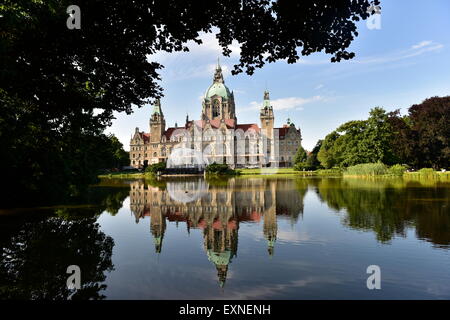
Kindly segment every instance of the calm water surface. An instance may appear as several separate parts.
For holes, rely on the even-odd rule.
[[[450,184],[436,181],[373,180],[330,178],[239,178],[224,180],[206,180],[202,178],[176,179],[157,181],[130,181],[106,180],[92,188],[86,199],[70,206],[0,211],[0,245],[2,252],[0,263],[0,298],[63,299],[68,298],[105,299],[450,299]],[[66,289],[66,268],[70,265],[80,265],[82,289],[74,293]],[[381,290],[367,290],[368,265],[378,265],[381,269]]]

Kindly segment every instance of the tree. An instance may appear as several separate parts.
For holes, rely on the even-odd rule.
[[[381,162],[390,165],[396,163],[395,157],[391,148],[392,134],[392,130],[388,119],[388,115],[385,110],[377,106],[370,111],[370,115],[367,121],[367,129],[365,132],[363,140],[361,140],[360,147],[366,154],[367,158],[367,163]]]
[[[114,246],[114,240],[101,231],[100,226],[93,217],[70,220],[66,220],[57,217],[35,218],[30,222],[19,224],[16,231],[2,245],[3,252],[8,252],[2,258],[0,265],[0,299],[30,299],[49,300],[86,299],[97,300],[106,298],[101,292],[107,288],[105,282],[107,273],[113,270],[112,257],[112,250]],[[66,287],[67,269],[69,265],[78,265],[82,271],[82,279],[81,288],[74,292]]]
[[[367,10],[370,4],[368,0],[323,0],[319,6],[315,0],[296,1],[230,1],[208,0],[182,1],[166,0],[125,2],[120,0],[81,0],[76,2],[81,10],[81,30],[70,30],[66,27],[67,7],[73,3],[68,0],[53,0],[41,1],[18,0],[8,1],[0,7],[1,23],[0,37],[0,141],[5,155],[0,161],[0,166],[7,169],[4,179],[11,182],[10,189],[40,197],[45,190],[57,191],[72,190],[92,182],[96,174],[91,158],[98,157],[96,139],[112,121],[114,112],[132,113],[132,106],[140,107],[163,95],[159,85],[161,64],[147,58],[159,51],[188,51],[187,42],[191,40],[200,44],[199,33],[217,31],[217,38],[225,56],[229,56],[231,41],[236,40],[240,46],[240,59],[232,73],[246,72],[251,74],[266,63],[284,60],[292,64],[302,57],[317,52],[329,53],[333,62],[353,58],[354,53],[346,51],[357,34],[355,22],[369,17]],[[32,198],[21,196],[21,201]],[[18,194],[10,193],[16,200]]]
[[[395,164],[395,157],[392,151],[392,131],[386,111],[378,107],[371,110],[369,118],[365,120],[350,121],[342,125],[326,137],[322,145],[318,154],[318,159],[325,168],[330,168],[334,166],[346,167],[364,163],[371,163],[382,162],[388,164]]]
[[[306,162],[307,167],[311,170],[315,170],[319,168],[321,165],[319,160],[318,159],[318,153],[320,150],[323,140],[318,140],[317,144],[315,146],[311,152],[308,155]]]
[[[111,134],[107,135],[100,135],[102,142],[98,144],[99,149],[98,152],[100,155],[99,164],[96,166],[99,168],[119,168],[129,165],[130,161],[129,157],[129,153],[123,149],[123,145],[115,135]]]
[[[388,113],[388,121],[390,125],[392,133],[392,138],[390,142],[391,149],[397,162],[403,164],[407,164],[418,165],[414,163],[414,151],[416,148],[417,141],[413,137],[413,132],[411,123],[411,119],[407,116],[401,116],[399,110],[395,110],[395,111]]]
[[[450,151],[450,96],[445,97],[435,97],[427,99],[420,104],[413,105],[409,108],[407,116],[401,116],[399,110],[389,113],[388,120],[392,129],[392,136],[391,144],[397,161],[417,168],[432,167],[436,169],[449,167]]]
[[[300,163],[305,162],[307,159],[307,153],[305,149],[300,145],[299,146],[294,157],[293,161],[294,165],[296,165]]]
[[[145,172],[153,174],[158,174],[156,173],[161,172],[165,170],[166,168],[166,163],[164,162],[159,162],[149,165],[145,170]]]
[[[340,126],[336,131],[340,134],[334,143],[334,145],[331,150],[335,165],[342,167],[351,166],[360,163],[368,162],[368,156],[363,151],[360,145],[363,138],[364,133],[367,129],[367,125],[366,121],[356,120],[358,121],[350,121]]]
[[[323,167],[327,168],[327,169],[331,168],[336,165],[336,161],[333,148],[335,142],[338,138],[340,135],[335,131],[333,131],[325,137],[318,154],[318,159]]]
[[[447,168],[450,166],[450,96],[445,97],[435,97],[427,99],[420,104],[413,105],[409,109],[409,115],[412,125],[412,139],[411,143],[414,143],[414,164],[420,167]]]

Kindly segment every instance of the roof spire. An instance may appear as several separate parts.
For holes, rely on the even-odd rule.
[[[264,92],[263,107],[263,109],[271,109],[271,107],[269,93],[266,89]]]
[[[224,83],[224,81],[221,66],[220,68],[219,57],[217,60],[217,64],[213,80],[213,83]]]
[[[155,105],[154,103],[152,114],[158,114],[163,115],[161,108],[161,105],[159,97],[157,100],[156,98]]]

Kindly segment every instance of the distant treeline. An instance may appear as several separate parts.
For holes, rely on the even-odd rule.
[[[309,155],[302,147],[297,153],[295,161],[297,170],[309,170],[323,168],[328,169],[337,167],[344,168],[364,163],[382,163],[388,165],[402,164],[417,169],[421,168],[448,169],[450,157],[450,96],[430,98],[421,103],[409,107],[407,115],[401,116],[399,110],[388,112],[379,107],[371,109],[368,120],[356,120],[345,123],[326,136],[324,140],[320,140]]]

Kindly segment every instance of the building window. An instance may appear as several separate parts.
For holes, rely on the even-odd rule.
[[[218,100],[215,100],[213,104],[213,112],[212,114],[213,118],[216,117],[218,117],[220,112],[220,104]]]

